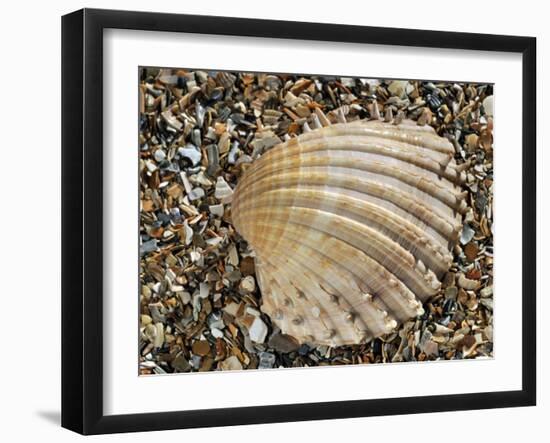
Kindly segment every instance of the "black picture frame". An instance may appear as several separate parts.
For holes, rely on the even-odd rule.
[[[85,9],[63,16],[62,21],[62,426],[83,434],[94,434],[325,419],[525,406],[536,405],[536,63],[536,38],[524,37],[369,27],[342,25],[155,13]],[[327,41],[521,53],[523,66],[522,141],[523,222],[522,293],[522,389],[514,391],[295,404],[106,416],[103,412],[103,367],[102,228],[103,162],[102,140],[103,30],[108,28]]]

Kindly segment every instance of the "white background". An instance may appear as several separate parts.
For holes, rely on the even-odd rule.
[[[415,6],[407,1],[380,2],[364,6],[348,3],[323,7],[319,2],[309,5],[291,1],[262,2],[222,1],[196,2],[94,1],[85,2],[6,2],[2,10],[1,68],[2,99],[0,108],[2,127],[2,166],[0,176],[2,195],[1,227],[2,243],[2,358],[0,366],[2,437],[5,441],[71,441],[83,438],[59,428],[60,356],[60,16],[82,6],[220,15],[235,15],[265,18],[463,31],[531,35],[538,36],[538,122],[539,126],[538,147],[542,152],[543,124],[550,116],[543,114],[542,104],[550,99],[542,80],[544,71],[548,76],[550,33],[546,21],[549,12],[541,10],[543,2],[526,1],[499,6],[477,1],[462,1],[458,4],[425,1]],[[539,331],[539,406],[530,408],[343,420],[165,432],[161,434],[119,435],[94,438],[101,441],[113,440],[144,441],[156,438],[210,441],[221,438],[226,443],[245,439],[265,442],[302,439],[325,441],[348,438],[423,441],[430,435],[447,442],[522,439],[539,435],[544,441],[547,431],[546,421],[550,411],[550,387],[544,376],[550,369],[549,357],[541,351],[550,338],[549,328],[540,326]],[[541,171],[550,168],[547,155],[539,158],[539,193],[548,197],[548,180],[543,180]],[[547,234],[539,229],[539,273],[550,265],[540,252],[549,247]],[[539,313],[548,308],[548,283],[539,278]],[[539,226],[549,222],[548,205],[539,207]]]
[[[349,44],[335,44],[152,32],[109,30],[104,34],[104,255],[104,339],[106,344],[104,355],[104,414],[121,414],[175,410],[299,403],[514,390],[521,389],[521,361],[518,357],[521,347],[521,279],[516,275],[517,261],[522,249],[521,182],[518,166],[521,162],[521,133],[515,126],[517,119],[515,110],[521,107],[521,59],[520,55],[467,51],[458,51]],[[161,66],[212,66],[211,53],[217,53],[215,67],[219,69],[321,73],[331,74],[336,65],[339,73],[351,76],[362,76],[460,80],[495,83],[495,192],[495,251],[506,250],[506,254],[497,253],[495,263],[495,358],[486,360],[409,364],[373,365],[268,371],[216,372],[159,377],[136,377],[136,358],[138,294],[137,194],[136,172],[139,165],[135,147],[138,130],[135,113],[127,111],[138,108],[135,79],[138,65]],[[233,54],[255,53],[253,60],[239,60]],[[172,392],[158,403],[158,392]]]

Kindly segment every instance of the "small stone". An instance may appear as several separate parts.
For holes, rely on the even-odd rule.
[[[249,332],[250,338],[253,342],[260,343],[264,342],[268,332],[267,326],[260,317],[256,317],[249,328]]]
[[[466,335],[462,340],[462,346],[467,349],[468,349],[475,345],[476,344],[476,340],[474,336],[470,335]]]
[[[235,164],[237,160],[238,156],[240,152],[238,145],[238,142],[234,142],[230,150],[227,158],[228,163],[231,165]]]
[[[193,369],[198,370],[200,366],[201,360],[202,362],[202,357],[198,355],[192,355],[190,362]]]
[[[191,366],[189,362],[183,355],[178,355],[172,362],[172,366],[176,372],[188,372],[191,370]]]
[[[458,288],[454,286],[450,286],[445,289],[445,298],[447,299],[456,300],[456,299],[458,292]]]
[[[491,325],[489,325],[484,329],[484,333],[486,337],[489,341],[492,341],[493,339],[493,329]]]
[[[193,343],[192,348],[193,353],[194,353],[200,356],[205,356],[209,354],[210,352],[210,346],[207,340],[198,340]]]
[[[190,179],[193,183],[207,189],[211,187],[214,183],[207,177],[203,171],[199,171],[198,173],[191,176]]]
[[[224,214],[224,205],[222,204],[217,204],[215,205],[209,205],[209,210],[212,215],[222,218]]]
[[[203,126],[205,114],[206,114],[206,109],[202,106],[200,102],[196,102],[195,112],[197,124],[200,129]]]
[[[153,252],[158,250],[158,242],[156,239],[152,239],[140,245],[140,255],[144,255],[148,253]]]
[[[470,262],[475,260],[479,251],[479,250],[478,246],[474,243],[470,242],[465,246],[464,251],[465,254],[467,258]]]
[[[218,338],[223,338],[224,334],[223,333],[220,329],[215,328],[211,328],[211,333],[213,337]]]
[[[476,276],[471,274],[469,270],[468,277],[461,273],[459,275],[457,282],[459,287],[460,287],[466,290],[475,290],[479,288],[480,282],[473,278],[471,278]],[[474,270],[472,271],[476,271],[478,270]]]
[[[166,193],[173,198],[177,199],[182,193],[182,189],[180,185],[176,183],[174,183],[166,188]]]
[[[424,350],[424,346],[431,340],[433,335],[432,334],[428,329],[425,329],[422,334],[421,339],[420,337],[419,347],[422,351]]]
[[[266,352],[261,352],[260,355],[260,360],[258,368],[261,369],[266,369],[273,368],[274,363],[276,358],[274,354]]]
[[[141,317],[141,324],[142,326],[146,326],[152,322],[152,318],[148,315],[142,314]]]
[[[492,286],[488,286],[480,290],[480,295],[482,298],[486,298],[492,296],[493,292],[493,288]]]
[[[186,219],[184,222],[183,232],[184,234],[184,241],[186,246],[189,246],[191,243],[194,235],[194,231],[193,230],[189,225]]]
[[[208,317],[207,322],[210,329],[215,328],[220,330],[225,328],[225,325],[222,318],[222,313],[220,312],[214,312]]]
[[[189,191],[188,196],[189,200],[193,201],[201,199],[205,196],[205,192],[202,188],[198,187],[196,188],[194,188],[190,193]]]
[[[473,311],[477,309],[478,305],[478,301],[475,295],[473,295],[469,297],[466,303],[466,307],[470,310]]]
[[[250,306],[247,306],[245,310],[246,313],[251,315],[255,317],[260,317],[261,315],[260,311],[254,307]]]
[[[482,104],[486,114],[489,116],[493,116],[494,108],[494,96],[489,96],[484,99]]]
[[[477,268],[473,268],[469,270],[468,270],[466,274],[464,275],[469,279],[471,279],[475,281],[480,279],[482,275],[481,274],[481,270]],[[477,289],[479,286],[479,282],[476,282],[472,285],[475,285],[475,287],[469,288],[466,289]]]
[[[434,356],[438,356],[439,352],[439,345],[435,342],[432,340],[430,340],[425,343],[423,347],[423,351],[426,355],[427,357]]]
[[[470,134],[465,137],[465,141],[464,146],[467,150],[471,152],[475,150],[477,148],[479,137],[477,134]]]
[[[223,242],[223,237],[213,237],[206,240],[206,244],[210,246],[216,246]]]
[[[199,285],[199,297],[203,299],[209,298],[208,297],[210,292],[210,288],[208,284],[209,283],[201,282]]]
[[[162,237],[164,241],[171,239],[174,235],[173,231],[167,230],[163,233]]]
[[[388,90],[391,94],[400,98],[405,98],[407,94],[407,87],[410,83],[408,81],[400,80],[395,80],[397,81],[392,81],[388,87]]]
[[[236,244],[231,244],[228,249],[227,262],[227,263],[232,265],[233,266],[237,266],[239,263],[239,258],[237,249],[235,245]]]
[[[223,309],[225,312],[234,317],[237,317],[238,312],[241,306],[240,304],[234,302],[230,302],[232,303],[227,304]]]
[[[180,298],[183,305],[189,304],[191,301],[191,296],[189,292],[184,291],[179,293]]]
[[[148,160],[148,161],[145,162],[145,164],[149,172],[154,172],[158,169],[157,165],[153,162]]]
[[[352,77],[342,77],[341,80],[342,85],[347,86],[345,87],[351,88],[355,87],[355,85],[356,79]]]
[[[493,311],[493,299],[491,298],[481,298],[480,301],[481,304],[485,307],[491,311]]]
[[[219,364],[220,369],[225,370],[229,370],[234,371],[243,369],[242,365],[238,358],[235,356],[230,356]]]
[[[465,290],[461,288],[458,293],[458,302],[464,305],[467,303],[468,299],[468,294]]]
[[[437,95],[433,94],[435,95],[428,95],[426,99],[427,99],[427,103],[431,110],[435,112],[439,109],[442,103],[441,99]]]
[[[185,146],[187,147],[181,147],[178,149],[178,153],[181,157],[185,158],[191,162],[192,166],[197,166],[200,161],[202,157],[202,156],[201,152],[193,145],[189,144]]]
[[[255,275],[255,267],[254,258],[252,257],[245,257],[241,260],[240,269],[241,273],[245,276],[250,276]]]
[[[221,199],[227,199],[233,195],[233,190],[227,183],[224,179],[223,177],[219,176],[217,179],[216,183],[215,194],[214,194],[216,198]]]
[[[218,171],[220,167],[219,160],[219,152],[217,144],[211,144],[206,147],[208,158],[208,167],[207,171],[210,176],[214,176],[214,174]]]
[[[228,279],[231,283],[236,283],[240,281],[242,277],[242,275],[239,270],[234,270],[232,271],[223,276]]]
[[[191,251],[189,254],[192,262],[194,263],[198,263],[201,259],[202,255],[197,251]]]
[[[255,280],[253,276],[247,276],[240,281],[239,288],[240,290],[245,293],[250,293],[254,291],[256,287],[255,282]]]
[[[432,120],[433,114],[429,107],[424,107],[420,115],[417,120],[417,125],[422,126],[429,124],[430,124],[431,120]]]
[[[271,336],[268,342],[268,346],[280,352],[287,353],[293,352],[300,348],[299,342],[293,337],[286,334],[278,333]]]
[[[454,286],[455,282],[455,273],[451,272],[448,272],[444,275],[442,283],[444,287]]]
[[[306,344],[304,343],[299,347],[298,352],[301,356],[306,356],[310,351],[310,347]]]
[[[161,149],[157,149],[154,154],[154,157],[156,161],[160,163],[161,162],[166,158],[166,156],[165,152]]]
[[[468,244],[473,238],[475,234],[475,230],[471,228],[469,224],[464,224],[462,232],[460,238],[460,242],[463,246],[464,245]]]

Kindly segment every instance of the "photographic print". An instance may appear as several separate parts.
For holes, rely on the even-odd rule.
[[[138,356],[140,375],[328,366],[493,358],[493,84],[437,80],[360,78],[332,75],[233,72],[205,69],[140,67],[136,91],[139,95],[139,193],[140,297]]]

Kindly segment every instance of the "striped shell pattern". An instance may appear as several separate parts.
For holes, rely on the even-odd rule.
[[[466,205],[460,185],[464,178],[463,168],[455,163],[453,146],[448,140],[437,135],[431,127],[404,120],[397,124],[375,120],[361,120],[331,124],[321,117],[321,125],[274,147],[255,161],[238,184],[232,200],[232,220],[237,231],[248,241],[255,253],[257,279],[262,295],[262,309],[284,333],[292,336],[302,343],[331,345],[359,344],[394,331],[399,324],[423,313],[423,302],[439,291],[441,278],[452,264],[451,250],[460,233]]]

